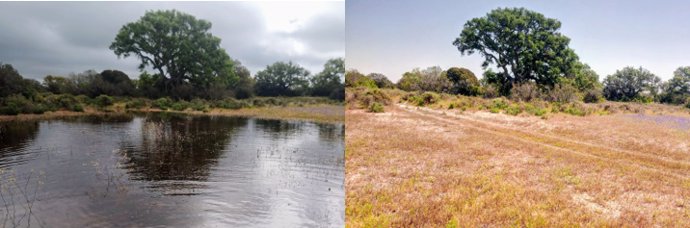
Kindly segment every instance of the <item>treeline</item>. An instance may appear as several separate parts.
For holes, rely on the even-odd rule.
[[[156,74],[142,73],[137,80],[118,70],[105,70],[101,72],[90,70],[66,76],[47,75],[41,82],[23,77],[12,65],[0,63],[0,114],[11,115],[22,113],[40,113],[59,110],[83,111],[85,104],[91,104],[97,107],[111,105],[115,97],[145,98],[158,101],[158,103],[179,103],[178,107],[190,106],[187,101],[200,100],[223,101],[218,106],[222,108],[229,107],[249,107],[247,103],[260,102],[266,99],[254,99],[250,102],[230,101],[234,99],[248,99],[256,96],[287,97],[307,96],[324,97],[337,101],[344,100],[344,88],[343,81],[344,73],[343,58],[330,59],[324,66],[324,70],[314,75],[302,67],[291,62],[277,62],[258,72],[255,77],[251,76],[249,70],[237,61],[234,62],[234,74],[240,78],[231,86],[218,86],[212,85],[207,88],[196,87],[190,83],[182,83],[167,89],[163,78]],[[157,105],[154,101],[152,106],[156,108],[168,108],[173,106]]]
[[[570,39],[559,32],[561,24],[558,20],[546,17],[539,13],[522,8],[499,8],[489,12],[486,16],[472,19],[466,22],[459,35],[452,43],[462,55],[480,54],[484,59],[482,66],[485,70],[480,80],[469,69],[453,67],[447,70],[436,67],[417,69],[404,73],[398,83],[393,83],[384,76],[377,73],[365,75],[353,69],[346,73],[346,86],[361,86],[373,88],[396,88],[408,91],[426,91],[492,98],[502,96],[519,101],[530,101],[536,99],[564,103],[579,101],[591,103],[605,100],[620,101],[658,102],[690,105],[690,67],[679,67],[674,73],[673,78],[666,82],[644,68],[625,67],[604,78],[603,82],[599,80],[599,75],[580,59],[569,46]]]
[[[493,98],[504,96],[513,100],[529,102],[537,99],[547,101],[565,103],[579,101],[587,103],[597,103],[605,100],[626,102],[630,101],[647,103],[653,102],[690,106],[690,66],[680,67],[675,70],[672,78],[664,82],[660,78],[644,68],[625,67],[606,77],[600,82],[596,73],[586,65],[580,70],[588,77],[563,77],[559,83],[551,87],[541,85],[533,81],[512,84],[507,93],[501,93],[500,89],[501,85],[490,82],[492,71],[486,71],[479,81],[474,73],[468,69],[455,67],[445,70],[437,66],[422,69],[416,68],[403,74],[402,78],[394,84],[385,75],[378,73],[372,73],[365,75],[356,70],[347,70],[345,78],[345,87],[387,88],[408,91],[430,92],[474,96],[480,96],[486,98]]]

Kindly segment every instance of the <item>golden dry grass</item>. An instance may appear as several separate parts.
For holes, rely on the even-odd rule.
[[[562,114],[556,114],[547,119],[530,116],[519,116],[452,110],[419,108],[402,105],[386,106],[387,113],[372,114],[359,110],[346,110],[346,223],[348,227],[471,227],[481,226],[558,227],[564,226],[690,227],[690,131],[638,119],[627,114],[580,117]]]
[[[306,120],[318,122],[344,122],[344,106],[338,105],[329,105],[323,104],[321,105],[287,106],[264,107],[258,108],[244,108],[235,110],[225,109],[211,109],[207,112],[195,111],[189,109],[185,111],[165,111],[168,112],[182,113],[196,115],[209,115],[232,116],[254,117],[268,119],[285,119]],[[94,109],[87,109],[83,112],[61,111],[51,112],[47,112],[43,114],[21,114],[13,116],[0,115],[0,121],[27,120],[53,119],[62,117],[90,115],[101,115],[109,113],[123,113],[127,111],[123,108],[117,108],[116,104],[113,109],[105,112]],[[135,110],[141,112],[161,112],[160,109],[147,108]]]

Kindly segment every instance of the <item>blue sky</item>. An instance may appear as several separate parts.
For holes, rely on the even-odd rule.
[[[675,69],[681,66],[690,66],[690,2],[686,1],[543,1],[451,1],[431,0],[423,1],[346,0],[346,69],[356,69],[365,74],[376,72],[385,74],[395,83],[403,73],[417,67],[423,68],[436,65],[446,69],[453,66],[465,67],[471,70],[479,77],[484,71],[481,67],[482,57],[478,54],[462,56],[451,42],[457,37],[466,21],[473,18],[485,16],[490,10],[500,7],[522,7],[542,13],[547,17],[558,19],[562,24],[560,32],[571,39],[570,45],[575,51],[583,62],[589,64],[600,76],[600,80],[626,66],[642,66],[665,80],[669,79]]]

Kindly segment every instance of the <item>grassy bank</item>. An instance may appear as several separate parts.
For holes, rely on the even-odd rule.
[[[547,118],[559,114],[565,114],[578,116],[603,115],[622,113],[690,113],[690,109],[682,106],[677,106],[654,103],[604,101],[597,103],[585,103],[577,101],[571,102],[550,102],[536,99],[528,102],[511,100],[504,97],[494,98],[486,98],[460,95],[442,94],[431,92],[409,92],[396,89],[372,89],[361,87],[357,88],[347,88],[346,99],[348,109],[365,109],[371,112],[385,112],[385,105],[398,104],[404,104],[419,107],[425,107],[442,110],[452,110],[461,112],[468,111],[487,111],[493,113],[501,113],[516,116],[536,116]]]
[[[0,121],[48,119],[70,116],[107,114],[108,113],[143,112],[172,112],[199,115],[241,116],[276,119],[292,119],[309,120],[323,122],[344,122],[344,115],[342,102],[320,97],[258,97],[240,100],[235,99],[213,100],[194,99],[190,101],[165,98],[155,99],[101,96],[94,98],[79,96],[46,94],[46,96],[31,100],[21,97],[11,97],[4,101],[6,105],[0,107],[3,115],[0,115]]]

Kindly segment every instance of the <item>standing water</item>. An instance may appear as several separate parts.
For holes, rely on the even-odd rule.
[[[113,226],[236,227],[250,226],[269,227],[342,227],[344,223],[344,126],[340,124],[325,124],[297,121],[284,121],[229,117],[190,116],[160,113],[139,115],[89,116],[58,120],[29,122],[0,122],[0,215],[2,227],[109,227]]]

